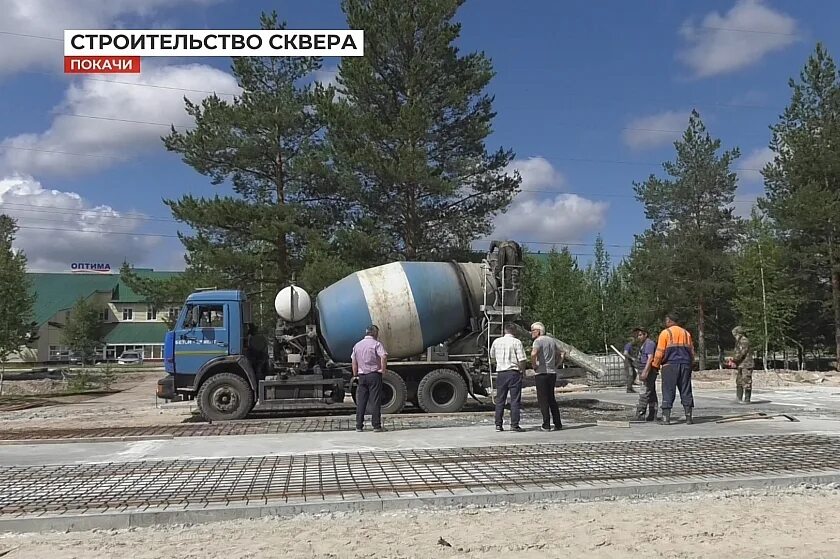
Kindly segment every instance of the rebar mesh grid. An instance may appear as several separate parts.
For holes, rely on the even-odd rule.
[[[147,437],[192,437],[209,436],[283,434],[290,433],[313,432],[350,431],[355,430],[355,416],[331,418],[327,417],[286,419],[280,420],[256,420],[210,423],[185,423],[174,425],[56,429],[52,428],[24,429],[12,429],[0,430],[0,441],[82,439]],[[383,418],[383,423],[386,428],[394,430],[416,429],[474,423],[491,416],[468,413],[456,418],[440,419],[429,419],[419,414],[411,418]]]
[[[614,442],[545,444],[445,449],[428,449],[240,458],[150,461],[139,462],[7,467],[0,471],[0,518],[76,513],[136,510],[196,509],[235,504],[303,503],[489,493],[588,486],[595,482],[712,478],[740,475],[761,475],[840,470],[840,438],[824,435],[783,435]]]

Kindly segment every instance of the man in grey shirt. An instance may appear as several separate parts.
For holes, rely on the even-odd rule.
[[[558,369],[562,366],[565,356],[558,346],[555,339],[546,335],[545,327],[540,321],[531,325],[531,334],[533,341],[531,356],[532,365],[536,373],[535,380],[538,402],[542,416],[541,431],[562,430],[562,425],[559,407],[555,395],[555,389]],[[552,430],[550,422],[553,418],[554,427]]]

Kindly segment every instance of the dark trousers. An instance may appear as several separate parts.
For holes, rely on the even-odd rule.
[[[639,400],[637,406],[637,412],[640,414],[644,414],[647,409],[651,406],[655,407],[658,403],[658,399],[656,391],[656,380],[659,373],[655,370],[651,369],[647,377],[643,382],[643,389],[640,393]]]
[[[495,424],[500,427],[503,423],[503,416],[508,394],[510,394],[511,402],[511,421],[510,425],[513,427],[518,426],[520,421],[522,375],[518,370],[500,371],[497,378],[497,386],[495,416]]]
[[[364,424],[365,411],[369,408],[371,417],[371,423],[374,428],[379,428],[382,426],[381,421],[381,398],[383,379],[380,373],[359,374],[356,392],[356,428],[362,428]]]
[[[660,369],[660,373],[662,377],[662,385],[663,397],[661,406],[663,410],[671,410],[676,396],[676,390],[679,389],[681,401],[684,408],[693,408],[694,404],[691,380],[692,373],[690,364],[663,364]]]
[[[637,373],[635,369],[629,361],[625,359],[624,369],[625,368],[626,387],[628,390],[633,388],[633,384],[635,383]]]
[[[545,429],[550,427],[550,419],[557,428],[561,426],[560,410],[555,395],[556,378],[557,378],[556,372],[549,374],[535,374],[535,383],[538,402],[542,416],[542,425]]]

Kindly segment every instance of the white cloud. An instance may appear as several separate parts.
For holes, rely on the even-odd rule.
[[[0,179],[0,211],[16,219],[20,228],[16,236],[15,247],[26,252],[30,271],[65,271],[72,261],[88,261],[108,263],[114,268],[119,266],[124,260],[137,264],[142,264],[155,254],[156,250],[161,244],[162,238],[132,235],[145,223],[141,214],[133,213],[127,215],[109,206],[92,206],[76,193],[47,189],[31,177],[17,175]],[[104,232],[120,232],[103,241]]]
[[[687,127],[690,111],[669,111],[634,118],[623,131],[622,136],[624,143],[632,149],[643,150],[657,147],[671,143],[679,137]]]
[[[318,82],[325,86],[337,86],[338,68],[321,68],[313,73],[316,82]]]
[[[730,10],[721,16],[717,11],[707,14],[698,25],[690,20],[685,22],[679,32],[686,44],[677,57],[692,70],[696,77],[702,78],[732,72],[749,66],[759,61],[769,53],[780,50],[796,42],[797,23],[795,19],[766,5],[762,0],[738,0]]]
[[[565,185],[565,178],[543,157],[532,157],[527,159],[513,161],[507,171],[518,170],[522,178],[521,192],[516,196],[506,213],[496,216],[492,238],[545,243],[566,242],[578,242],[604,226],[608,204],[604,202],[596,202],[577,195],[559,192]],[[545,249],[547,245],[541,244],[532,248]],[[544,191],[557,191],[557,194]]]
[[[750,218],[753,208],[756,204],[759,197],[762,196],[762,193],[750,192],[749,193],[739,194],[736,198],[736,200],[733,206],[733,215],[746,219]]]
[[[234,76],[206,65],[191,64],[180,66],[146,66],[141,74],[121,77],[117,80],[84,80],[70,85],[49,129],[39,134],[26,133],[0,141],[0,172],[34,175],[70,175],[99,170],[141,153],[163,148],[160,137],[169,132],[168,124],[187,125],[189,121],[184,109],[184,95],[196,102],[208,96],[208,92],[239,93]],[[74,117],[69,114],[84,115],[97,118]],[[133,84],[157,85],[161,88]],[[156,124],[146,124],[126,121],[137,121]]]
[[[525,160],[515,160],[511,162],[505,170],[506,174],[511,174],[517,170],[521,177],[521,181],[520,188],[524,191],[535,189],[558,189],[565,186],[565,178],[543,157],[538,156],[536,157],[531,157]]]
[[[333,101],[339,101],[346,98],[344,91],[340,84],[337,83],[338,71],[337,67],[332,68],[322,68],[313,73],[315,81],[326,87],[332,86],[336,88],[336,90]]]
[[[220,0],[8,0],[3,1],[3,29],[35,36],[31,37],[0,35],[0,75],[35,68],[48,68],[57,70],[63,66],[63,29],[97,29],[122,27],[121,19],[130,16],[146,18],[154,17],[158,10],[170,8],[178,4],[212,4]],[[155,21],[144,27],[155,27]],[[55,38],[62,40],[49,40]]]
[[[736,162],[735,166],[739,169],[738,173],[741,181],[751,183],[762,182],[763,178],[760,172],[766,164],[774,160],[775,154],[768,146],[761,148],[756,148],[747,155]]]

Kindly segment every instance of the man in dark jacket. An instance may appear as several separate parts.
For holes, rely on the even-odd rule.
[[[640,345],[639,356],[639,362],[642,372],[639,377],[643,384],[644,388],[640,394],[639,401],[637,405],[637,419],[645,419],[652,422],[656,416],[658,400],[656,389],[656,381],[658,374],[658,369],[652,367],[652,359],[656,349],[656,344],[650,339],[648,330],[639,326],[633,332],[636,339]],[[644,415],[647,410],[647,416]]]

